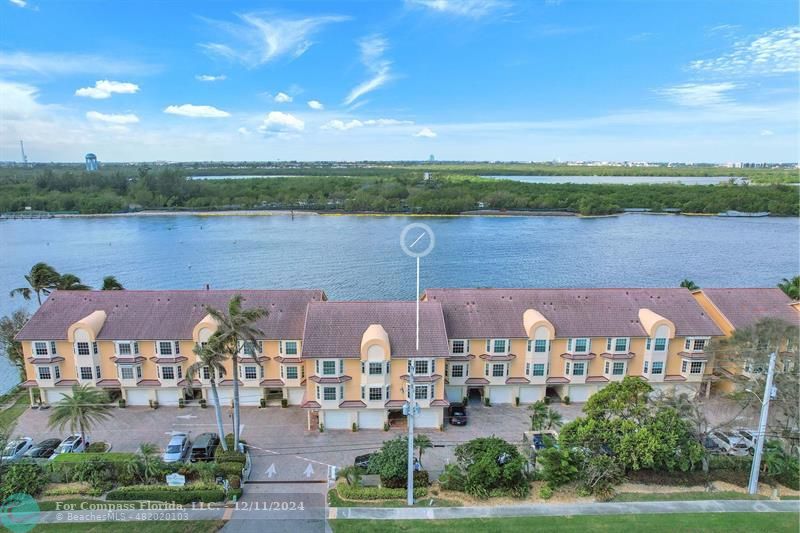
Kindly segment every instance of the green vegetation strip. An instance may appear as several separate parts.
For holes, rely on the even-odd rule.
[[[336,489],[331,489],[328,493],[328,506],[333,507],[406,507],[406,501],[402,499],[362,501],[345,500],[340,497]],[[432,497],[423,497],[416,500],[414,507],[458,507],[463,506],[461,502]]]
[[[14,403],[9,407],[0,412],[0,427],[11,427],[27,408],[28,409],[30,404],[28,394],[25,392],[20,392],[13,401]]]
[[[716,531],[728,533],[761,531],[780,532],[797,532],[798,516],[794,513],[688,513],[684,514],[644,514],[597,516],[502,518],[492,519],[420,520],[395,521],[381,520],[337,520],[329,521],[334,533],[427,533],[433,531],[437,533],[482,533],[487,532],[524,533],[550,531],[582,533],[588,531],[614,532],[623,531],[673,532],[678,531]]]
[[[138,524],[134,522],[123,523],[117,522],[79,523],[40,524],[30,531],[36,533],[108,533],[129,531],[138,525],[149,533],[213,533],[220,530],[224,526],[224,521],[212,520],[203,521],[144,521]]]
[[[768,497],[757,495],[753,496],[748,494],[732,491],[708,492],[691,491],[689,492],[661,493],[619,493],[613,498],[612,502],[635,502],[658,501],[690,501],[713,500],[764,500]]]

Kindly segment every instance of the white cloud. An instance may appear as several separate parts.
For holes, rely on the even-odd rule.
[[[344,100],[345,105],[349,105],[362,96],[378,88],[391,80],[391,62],[382,57],[388,46],[388,41],[379,35],[372,35],[364,38],[359,43],[361,57],[361,61],[373,76],[352,89]]]
[[[139,123],[139,119],[137,115],[133,114],[106,114],[94,111],[90,111],[85,114],[87,119],[94,122],[101,122],[120,125]]]
[[[316,100],[311,100],[307,102],[308,107],[314,110],[324,110],[324,105],[320,102]]]
[[[760,136],[765,137],[774,135],[774,131],[768,129],[764,129],[760,131]]]
[[[33,116],[46,114],[49,107],[38,103],[39,89],[31,85],[0,80],[0,95],[2,95],[2,105],[0,105],[0,118],[7,120],[21,120]]]
[[[716,58],[693,61],[689,64],[692,70],[728,75],[751,76],[786,74],[800,71],[800,26],[791,26],[786,28],[771,30],[749,41],[741,41],[735,44],[732,51]]]
[[[25,8],[27,4],[26,0],[9,0],[11,4],[21,8]]]
[[[410,125],[415,123],[409,120],[403,120],[380,118],[382,119],[372,119],[364,121],[364,125],[371,126],[373,125],[378,126],[387,126],[406,125]]]
[[[237,131],[238,133],[245,136],[249,136],[251,133],[251,132],[248,128],[244,127],[241,127],[237,129]]]
[[[305,125],[304,121],[291,114],[277,111],[270,111],[267,115],[259,127],[259,131],[263,133],[277,134],[299,132],[304,130]]]
[[[433,138],[437,137],[437,134],[427,127],[421,129],[421,130],[414,134],[415,137]]]
[[[231,39],[230,44],[212,42],[199,45],[211,54],[238,61],[249,67],[254,67],[267,63],[283,56],[295,58],[303,54],[313,45],[312,36],[328,24],[348,20],[348,17],[336,16],[324,16],[301,18],[279,18],[266,13],[247,13],[238,16],[242,23],[235,23],[211,20],[209,22],[219,29]]]
[[[160,66],[97,55],[81,54],[9,52],[0,51],[0,70],[10,72],[34,72],[45,75],[68,74],[92,74],[96,73],[109,74],[151,74],[159,70]]]
[[[705,84],[689,83],[666,88],[656,91],[661,95],[665,96],[680,105],[697,107],[706,106],[710,106],[730,103],[732,100],[728,94],[732,90],[738,86],[731,82],[722,82],[720,83],[709,83]]]
[[[196,75],[195,78],[199,81],[209,82],[222,81],[226,79],[226,75],[208,75],[204,74],[202,75]]]
[[[337,119],[333,119],[319,127],[324,130],[335,130],[344,131],[355,128],[362,127],[364,123],[356,119],[351,120],[347,122]]]
[[[189,117],[196,118],[222,118],[230,116],[230,113],[224,111],[212,106],[202,105],[182,104],[184,105],[171,105],[164,109],[164,113]]]
[[[381,118],[379,119],[372,119],[364,120],[352,119],[346,122],[339,119],[334,119],[329,121],[321,126],[320,129],[327,130],[333,130],[344,131],[356,128],[367,127],[383,127],[409,125],[415,124],[413,121]]]
[[[423,7],[437,12],[473,18],[481,18],[495,11],[509,6],[508,2],[500,0],[406,0],[406,4],[412,7]]]
[[[289,95],[283,92],[279,92],[273,98],[274,102],[279,103],[291,103],[294,99]]]
[[[95,99],[106,99],[111,97],[113,93],[126,94],[133,94],[139,91],[139,85],[128,82],[122,82],[106,80],[97,80],[94,87],[79,88],[75,93],[76,96],[88,97]]]

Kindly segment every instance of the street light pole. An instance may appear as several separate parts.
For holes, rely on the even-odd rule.
[[[774,351],[770,356],[768,371],[765,386],[764,394],[761,400],[762,405],[756,443],[751,470],[748,488],[748,493],[752,495],[757,495],[759,474],[765,438],[769,407],[769,403],[772,392],[772,385],[776,360],[776,354]]]
[[[413,476],[414,472],[414,459],[413,455],[414,449],[414,427],[415,405],[414,396],[415,392],[414,385],[415,363],[414,360],[410,360],[410,365],[408,383],[409,398],[406,406],[407,410],[408,440],[407,482],[407,506],[414,506],[414,480]]]

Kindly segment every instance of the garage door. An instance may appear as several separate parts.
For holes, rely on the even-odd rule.
[[[304,388],[289,388],[288,391],[289,400],[289,404],[294,405],[299,405],[302,403],[305,390]]]
[[[130,406],[148,406],[150,398],[150,390],[144,389],[130,389],[126,391],[127,399],[126,403]]]
[[[384,425],[384,412],[381,408],[380,410],[369,410],[359,411],[358,416],[358,424],[359,428],[368,429],[383,429]]]
[[[446,397],[448,401],[453,402],[462,403],[464,396],[464,392],[462,387],[447,386],[445,389]]]
[[[489,395],[491,404],[508,404],[512,403],[512,391],[511,387],[502,386],[504,387],[490,387]]]
[[[520,387],[520,403],[527,404],[533,403],[542,399],[544,395],[544,387]]]
[[[429,408],[431,409],[421,409],[420,413],[415,417],[414,421],[415,427],[424,428],[438,428],[440,424],[439,416],[443,413],[442,409]]]
[[[351,420],[349,411],[324,411],[324,429],[351,429]]]
[[[584,402],[588,400],[588,399],[594,391],[594,386],[569,386],[569,397],[572,402]]]
[[[223,408],[227,408],[231,407],[232,403],[233,396],[233,392],[232,388],[227,387],[223,388],[218,387],[219,404]],[[208,394],[209,403],[213,405],[213,394],[209,389]]]
[[[173,390],[156,390],[159,405],[178,405],[178,394],[177,390],[173,389]]]
[[[239,387],[239,398],[241,406],[259,406],[264,393],[264,389],[253,387]],[[231,390],[230,397],[233,398],[233,391]],[[230,405],[229,401],[228,405]]]
[[[72,397],[72,389],[64,387],[62,388],[50,389],[46,391],[46,398],[43,398],[43,402],[44,401],[51,404],[55,404],[62,400],[66,396]]]

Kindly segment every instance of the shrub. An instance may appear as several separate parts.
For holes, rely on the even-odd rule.
[[[414,471],[414,487],[426,487],[430,485],[429,476],[428,472],[426,470]],[[399,477],[383,479],[381,481],[384,486],[388,488],[402,488],[407,486],[407,476]]]
[[[286,398],[282,398],[281,401],[281,407],[283,408],[287,408],[288,406],[288,399]]]
[[[362,469],[354,465],[351,465],[337,470],[337,478],[344,478],[349,485],[356,486],[360,485],[360,482],[362,473]]]
[[[792,458],[787,461],[784,469],[778,475],[774,476],[774,479],[783,485],[794,490],[800,490],[800,462],[796,458]]]
[[[570,405],[571,401],[569,396],[567,395],[568,396],[564,396],[563,400],[562,400],[565,405]]]
[[[235,489],[230,489],[228,492],[228,498],[230,499],[237,500],[241,499],[243,493],[243,489],[239,488]]]
[[[260,400],[259,404],[260,408],[265,408],[266,406],[266,399],[262,397]]]
[[[345,499],[356,500],[375,500],[398,499],[406,499],[406,489],[402,488],[372,487],[356,487],[345,484],[338,484],[337,489],[340,496]],[[429,490],[424,487],[414,488],[414,498],[420,498],[426,496]]]
[[[243,464],[236,462],[224,462],[222,463],[218,463],[215,470],[216,474],[224,477],[230,479],[230,477],[235,475],[240,476],[242,472],[243,468]]]
[[[150,407],[154,409],[157,409],[159,405],[158,401],[156,400],[149,400]]]
[[[324,424],[320,423],[318,424],[319,432],[322,433],[324,432]]]
[[[540,488],[539,493],[539,497],[544,500],[549,500],[553,495],[553,489],[547,484],[545,484]]]
[[[241,488],[241,479],[239,475],[232,475],[228,477],[229,485],[232,489],[237,489]]]
[[[42,496],[59,496],[82,495],[98,496],[103,493],[100,490],[91,488],[89,485],[82,483],[72,483],[67,485],[55,486],[46,489],[42,492]]]
[[[115,471],[111,463],[105,461],[98,457],[94,457],[89,461],[75,463],[72,468],[70,474],[70,481],[89,483],[93,488],[98,489],[106,487],[115,477]]]
[[[543,400],[546,405],[550,405],[551,401],[551,398],[549,396],[545,396]]]
[[[165,501],[181,504],[186,504],[194,502],[202,502],[207,503],[224,501],[225,497],[224,491],[221,486],[210,484],[193,484],[182,487],[174,487],[159,485],[138,485],[116,488],[107,493],[106,499],[114,501],[127,500],[142,500]]]
[[[517,395],[517,397],[515,397],[515,406],[519,406],[520,404],[520,399]]]
[[[353,422],[352,425],[352,432],[356,432],[358,431],[358,427],[357,423]]]
[[[180,408],[184,408],[185,406],[185,399],[183,398],[179,398],[178,403],[178,407]]]
[[[123,397],[118,400],[118,404],[120,408],[125,408],[126,406],[126,401]]]
[[[94,442],[89,444],[86,449],[86,452],[91,453],[105,453],[109,447],[107,443],[100,441],[98,442]]]
[[[201,398],[199,401],[200,407],[204,409],[207,408],[207,401],[205,398]]]
[[[25,493],[35,497],[39,494],[49,479],[44,471],[39,465],[32,463],[15,463],[8,467],[3,474],[0,486],[0,501],[4,500],[13,493]]]
[[[457,491],[465,491],[465,486],[466,482],[464,473],[458,465],[454,464],[447,464],[439,478],[439,485],[446,490]]]
[[[462,405],[467,406],[468,404],[468,397],[466,396],[464,396],[462,400]]]
[[[384,431],[387,432],[389,431],[390,427],[389,423],[387,422],[385,422],[383,428]]]
[[[475,439],[456,447],[455,454],[459,465],[465,474],[465,492],[479,498],[487,498],[493,490],[503,490],[518,497],[529,494],[530,488],[525,472],[526,461],[515,446],[497,437]]]
[[[490,398],[488,396],[484,398],[484,403],[487,407],[491,406]]]
[[[538,461],[541,466],[541,476],[552,488],[556,488],[577,478],[579,472],[578,467],[578,459],[575,454],[566,449],[552,448],[547,448],[538,455]]]

